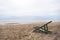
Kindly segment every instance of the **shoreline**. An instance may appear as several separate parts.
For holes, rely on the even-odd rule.
[[[0,25],[11,24],[17,25],[18,24],[32,24],[43,23],[47,23],[47,21],[41,21],[37,22],[28,22],[22,23],[14,22],[10,22],[0,23]],[[60,21],[52,21],[52,23],[60,23]]]

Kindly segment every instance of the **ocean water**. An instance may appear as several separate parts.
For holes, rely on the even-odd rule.
[[[0,24],[9,23],[20,23],[22,24],[31,23],[41,22],[48,21],[46,22],[50,21],[54,21],[52,22],[57,21],[59,21],[60,19],[56,17],[47,17],[35,16],[31,17],[29,16],[27,17],[10,17],[4,18],[6,17],[2,18],[1,16],[0,20]]]
[[[14,20],[10,19],[12,20],[0,20],[0,24],[9,23],[18,23],[25,24],[30,23],[41,22],[41,20],[35,20],[29,19],[31,20],[27,19],[23,19],[25,20],[21,19],[17,20],[18,19]]]

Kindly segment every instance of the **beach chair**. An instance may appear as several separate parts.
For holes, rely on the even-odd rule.
[[[53,21],[49,21],[49,22],[41,26],[38,26],[34,27],[34,32],[37,32],[35,31],[40,32],[48,33],[49,32],[48,28],[48,24],[52,22]]]

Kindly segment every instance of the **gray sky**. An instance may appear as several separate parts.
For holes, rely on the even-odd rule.
[[[0,0],[0,16],[59,16],[60,10],[60,0]]]

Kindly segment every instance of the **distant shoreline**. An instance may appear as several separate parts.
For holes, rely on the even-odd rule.
[[[0,23],[0,24],[4,25],[2,24],[29,24],[40,23],[45,23],[46,22],[46,23],[50,21],[38,21],[40,22],[24,22],[26,23],[22,22],[23,23],[19,22],[8,22]],[[52,21],[53,23],[57,22],[55,23],[60,23],[60,21]]]

